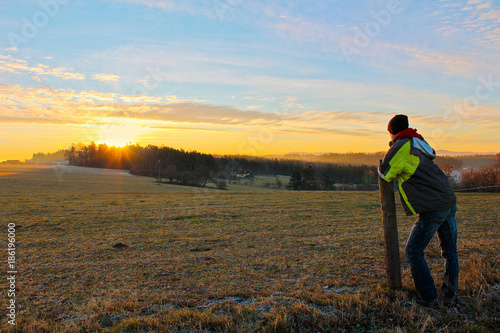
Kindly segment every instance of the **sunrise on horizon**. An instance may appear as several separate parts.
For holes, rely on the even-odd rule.
[[[269,155],[296,152],[379,152],[388,149],[387,122],[396,114],[408,114],[411,123],[436,150],[459,152],[495,153],[499,151],[500,133],[500,2],[490,0],[444,1],[251,1],[229,0],[177,1],[172,0],[34,1],[0,1],[0,76],[0,160],[28,160],[35,152],[54,152],[80,142],[123,146],[127,144],[156,145],[215,154]]]

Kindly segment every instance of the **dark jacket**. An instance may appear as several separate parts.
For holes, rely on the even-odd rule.
[[[456,198],[447,177],[443,172],[433,161],[436,156],[435,152],[425,140],[415,137],[395,137],[389,150],[386,154],[378,170],[379,174],[385,181],[390,182],[397,177],[401,200],[407,216],[424,212],[439,211],[449,209],[456,204]]]

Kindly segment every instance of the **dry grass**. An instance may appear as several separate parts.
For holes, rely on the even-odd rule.
[[[403,267],[403,291],[394,291],[386,289],[382,232],[377,192],[218,191],[154,184],[153,179],[112,175],[69,173],[58,175],[52,170],[23,168],[18,174],[0,178],[0,185],[5,194],[1,197],[3,231],[9,221],[17,224],[18,305],[17,331],[22,332],[267,332],[370,331],[393,332],[488,332],[498,330],[500,309],[499,238],[500,234],[498,194],[458,194],[459,206],[460,304],[456,310],[429,310],[412,304],[415,291],[408,267]],[[444,268],[437,240],[430,245],[427,255],[438,285]],[[399,224],[401,254],[404,264],[404,244],[415,219],[403,217],[400,210]],[[0,332],[14,331],[3,317]],[[7,299],[3,288],[1,308],[5,308]],[[117,242],[129,246],[122,249],[112,248]]]

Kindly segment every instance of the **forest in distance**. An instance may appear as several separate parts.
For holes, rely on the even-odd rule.
[[[44,164],[65,161],[74,166],[127,170],[136,175],[160,178],[165,182],[173,184],[203,187],[208,183],[213,183],[223,190],[226,182],[239,178],[251,178],[255,176],[291,176],[289,183],[284,186],[296,190],[334,190],[336,184],[354,184],[359,185],[358,189],[367,190],[373,189],[378,182],[376,166],[383,157],[385,152],[371,153],[330,153],[317,156],[314,160],[300,159],[300,156],[291,154],[278,158],[237,155],[215,155],[162,146],[147,145],[143,147],[137,144],[118,147],[92,143],[88,144],[74,144],[68,149],[64,149],[54,153],[37,153],[25,163]],[[483,187],[500,185],[500,154],[494,155],[460,156],[439,156],[434,160],[445,172],[456,187]],[[452,171],[460,171],[460,182],[452,175]],[[476,171],[473,167],[465,168],[464,161],[472,166],[476,164]],[[483,167],[478,167],[479,163],[483,163]]]
[[[312,164],[304,161],[233,155],[216,156],[195,151],[180,150],[169,147],[130,145],[120,148],[92,143],[88,145],[74,145],[64,153],[69,165],[129,170],[132,174],[153,177],[160,177],[168,183],[173,184],[204,187],[208,182],[213,182],[220,188],[225,188],[224,182],[240,178],[252,178],[258,175],[275,176],[279,175],[290,176],[295,173],[313,169]],[[313,171],[305,174],[303,189],[319,189],[319,186],[313,184],[313,180],[307,187],[308,174],[312,180],[320,176],[326,171],[330,173],[331,183],[377,184],[376,170],[375,166],[359,165],[336,165],[315,163]]]

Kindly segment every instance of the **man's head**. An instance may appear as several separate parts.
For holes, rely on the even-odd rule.
[[[388,128],[387,128],[392,137],[396,135],[409,127],[409,123],[408,118],[406,115],[398,114],[400,115],[396,115],[389,121],[388,126]]]

